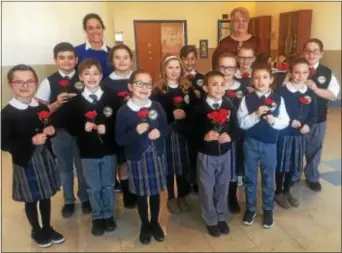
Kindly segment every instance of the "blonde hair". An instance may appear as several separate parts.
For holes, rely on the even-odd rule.
[[[177,60],[179,62],[181,69],[180,77],[178,81],[178,82],[184,93],[188,93],[188,89],[191,87],[191,83],[186,79],[185,74],[185,69],[183,64],[180,58],[174,55],[166,55],[163,60],[160,67],[161,71],[160,75],[161,75],[160,79],[157,83],[155,87],[155,89],[156,89],[163,92],[163,91],[167,91],[168,88],[167,83],[166,71],[165,70],[169,62],[173,60]]]
[[[230,16],[231,19],[233,19],[233,17],[237,14],[239,14],[246,19],[249,20],[250,16],[249,17],[249,12],[246,8],[242,7],[239,7],[235,8],[231,11]]]

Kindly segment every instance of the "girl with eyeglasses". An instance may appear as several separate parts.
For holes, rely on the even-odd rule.
[[[231,175],[231,181],[229,186],[228,199],[228,205],[231,213],[235,214],[240,212],[240,208],[237,197],[237,193],[238,179],[242,185],[242,178],[244,173],[243,142],[243,130],[237,130],[236,137],[232,144]],[[224,53],[219,57],[218,62],[218,67],[219,71],[223,74],[225,82],[226,87],[226,91],[225,98],[232,102],[236,111],[239,106],[242,99],[248,92],[245,86],[244,86],[238,81],[234,79],[234,75],[237,70],[237,58],[235,55],[228,53]]]
[[[152,235],[158,241],[164,241],[164,233],[159,223],[160,197],[159,193],[165,190],[166,186],[166,167],[165,140],[168,134],[168,125],[166,115],[161,105],[157,102],[150,100],[152,89],[152,77],[146,72],[138,70],[132,73],[128,86],[131,93],[131,97],[124,106],[119,109],[116,121],[116,141],[124,147],[124,153],[127,160],[128,173],[129,177],[129,190],[137,196],[137,206],[141,224],[139,239],[142,244],[146,244],[150,243]],[[149,201],[151,219],[148,216],[148,197]]]
[[[61,243],[65,240],[63,236],[51,227],[51,202],[50,198],[56,194],[60,187],[60,178],[51,143],[51,139],[55,134],[55,129],[52,123],[49,119],[50,112],[47,106],[38,102],[34,97],[37,87],[38,78],[36,72],[29,66],[21,64],[11,68],[7,75],[9,85],[14,96],[1,112],[1,149],[10,153],[12,157],[13,178],[12,197],[14,201],[25,202],[25,212],[32,229],[31,234],[31,238],[41,247],[49,247],[53,244]],[[38,202],[42,225],[39,224],[38,212],[37,208]]]

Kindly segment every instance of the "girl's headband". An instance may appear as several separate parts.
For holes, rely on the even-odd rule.
[[[178,60],[180,59],[176,56],[172,56],[174,55],[170,56],[169,56],[165,58],[164,63],[164,64],[168,61],[172,59],[177,59]]]

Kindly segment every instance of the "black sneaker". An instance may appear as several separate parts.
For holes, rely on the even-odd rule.
[[[117,180],[116,180],[114,188],[115,193],[116,192],[122,192],[122,190],[120,182]]]
[[[142,244],[146,244],[145,245],[150,243],[151,241],[152,234],[150,230],[149,224],[145,224],[147,225],[142,225],[140,231],[139,239]]]
[[[92,212],[91,205],[89,201],[86,201],[82,203],[82,213],[85,214],[90,214]]]
[[[228,235],[230,230],[228,224],[224,221],[219,221],[218,223],[218,227],[221,233],[227,235]]]
[[[104,234],[105,228],[104,220],[102,219],[96,219],[92,221],[92,226],[93,224],[92,230],[92,234],[95,236],[100,236]]]
[[[47,248],[51,246],[52,246],[52,242],[49,237],[46,233],[43,233],[41,229],[37,230],[32,230],[31,234],[31,238],[35,241],[38,246],[42,248]]]
[[[67,218],[71,217],[74,214],[75,210],[75,204],[73,203],[71,204],[65,204],[62,209],[62,217]]]
[[[316,192],[320,192],[322,187],[321,188],[321,184],[318,182],[312,182],[306,181],[307,184],[310,189]]]
[[[215,237],[219,237],[221,234],[220,230],[218,226],[219,225],[215,225],[211,226],[207,226],[208,233],[212,236]]]
[[[164,232],[159,223],[160,222],[158,222],[154,224],[150,224],[150,230],[155,240],[160,242],[164,241],[165,237],[165,236]]]
[[[249,226],[253,224],[253,221],[256,215],[256,212],[248,211],[248,209],[245,213],[245,214],[243,218],[243,222],[245,225],[249,225]]]
[[[63,243],[65,240],[64,236],[56,231],[51,227],[47,228],[43,228],[43,233],[47,234],[49,239],[50,239],[52,243],[57,244]]]
[[[273,225],[273,211],[271,210],[264,210],[263,213],[263,227],[266,228],[271,228]]]
[[[105,226],[105,230],[106,232],[110,232],[115,230],[117,225],[116,224],[116,223],[113,217],[110,217],[104,220]]]

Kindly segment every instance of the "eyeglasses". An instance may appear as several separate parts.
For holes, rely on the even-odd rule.
[[[32,87],[36,85],[37,82],[34,80],[29,80],[25,82],[25,81],[18,80],[16,81],[11,82],[14,86],[19,87],[24,87],[24,85],[29,86],[27,87]]]
[[[238,58],[241,60],[251,61],[254,60],[255,57],[245,57],[239,56]]]
[[[312,54],[316,56],[320,54],[322,52],[320,50],[316,50],[312,51],[308,50],[305,50],[304,53],[304,55],[308,55]]]
[[[132,83],[135,84],[137,87],[141,88],[145,87],[149,89],[152,89],[153,87],[153,83],[151,82],[147,83],[139,81],[136,81]]]
[[[228,70],[229,71],[233,71],[237,68],[234,66],[228,66],[220,65],[219,68],[220,70],[224,71]]]

